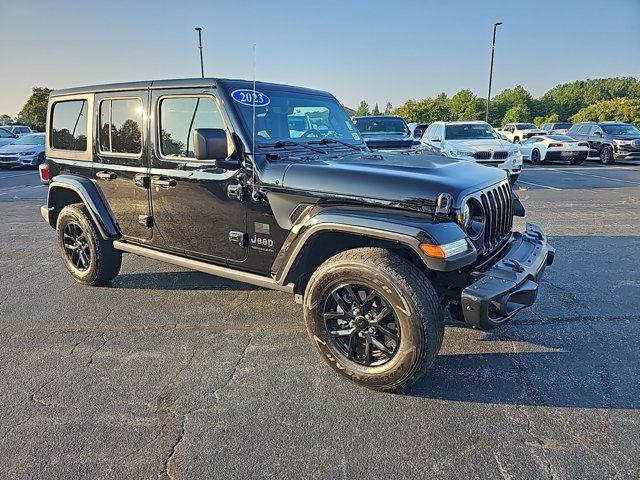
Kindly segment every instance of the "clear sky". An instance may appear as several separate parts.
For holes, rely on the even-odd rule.
[[[640,76],[640,0],[557,0],[553,1],[431,0],[377,1],[351,0],[265,0],[253,1],[225,0],[136,1],[0,0],[0,112],[15,116],[35,86],[59,88],[99,83],[200,76],[195,26],[202,26],[206,76],[253,78],[252,49],[257,44],[257,79],[330,90],[346,106],[356,107],[362,98],[383,108],[388,100],[396,107],[409,98],[421,99],[444,91],[450,95],[465,87],[482,96],[486,95],[492,24],[496,21],[505,22],[498,30],[493,93],[521,84],[537,97],[556,84],[580,79],[619,76]]]

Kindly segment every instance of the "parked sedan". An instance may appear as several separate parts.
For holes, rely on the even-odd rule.
[[[375,150],[409,149],[420,146],[420,142],[414,139],[408,126],[403,118],[396,116],[381,116],[360,116],[353,117],[353,121],[367,145],[370,149]]]
[[[532,164],[539,164],[555,160],[567,160],[573,165],[581,164],[587,157],[589,150],[589,146],[587,142],[581,142],[565,135],[541,135],[529,138],[520,144],[519,147],[524,159],[531,161]]]
[[[17,135],[15,135],[9,130],[1,126],[0,131],[0,147],[6,145],[13,143],[18,139]]]
[[[0,147],[0,167],[9,166],[9,167],[24,166],[37,166],[45,161],[45,133],[32,133],[19,138],[12,144]]]
[[[1,128],[5,128],[18,137],[21,137],[29,134],[34,133],[31,129],[31,128],[25,125],[6,125]]]

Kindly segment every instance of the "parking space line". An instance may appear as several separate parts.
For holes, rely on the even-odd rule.
[[[5,195],[15,193],[17,193],[23,190],[31,189],[41,187],[46,187],[46,185],[32,185],[28,186],[24,185],[21,185],[21,186],[13,188],[8,191],[1,192],[0,195]]]
[[[582,176],[592,177],[597,178],[604,179],[612,181],[617,182],[627,183],[640,186],[640,182],[633,181],[613,178],[600,175],[590,174],[586,173],[572,172],[574,171],[559,170],[564,173]]]
[[[27,173],[13,174],[15,175],[0,176],[0,180],[4,179],[17,177],[21,176],[30,175],[38,176],[38,172],[25,172]]]
[[[520,183],[528,185],[540,187],[542,188],[549,189],[557,191],[561,191],[562,189],[546,185],[538,184],[521,180],[518,180],[517,183]]]

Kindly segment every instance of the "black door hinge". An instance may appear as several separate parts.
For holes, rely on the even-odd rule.
[[[139,215],[138,218],[138,223],[146,227],[147,228],[152,228],[153,226],[153,216],[149,215]]]
[[[248,234],[243,232],[235,231],[230,231],[229,234],[229,241],[233,244],[243,247],[246,247],[248,244]]]
[[[144,174],[136,174],[134,178],[134,182],[136,186],[140,188],[149,189],[150,185],[150,178],[148,175]]]
[[[227,194],[229,198],[241,201],[241,202],[244,201],[244,188],[242,185],[236,184],[232,184],[227,186]]]

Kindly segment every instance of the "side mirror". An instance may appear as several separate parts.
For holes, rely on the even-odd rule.
[[[211,128],[200,128],[193,131],[194,143],[193,141],[195,158],[199,160],[223,160],[227,158],[228,152],[227,134],[223,129]]]
[[[413,133],[413,137],[417,139],[421,138],[423,134],[423,131],[420,129],[415,129]]]
[[[594,132],[594,135],[598,137],[602,137],[603,136],[602,132],[598,131]]]

